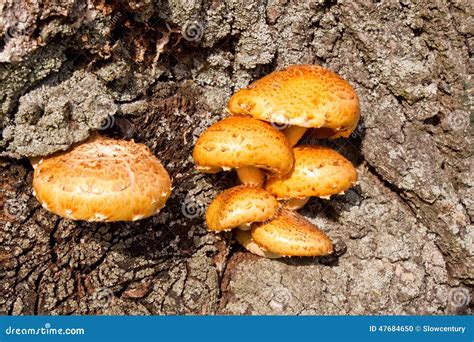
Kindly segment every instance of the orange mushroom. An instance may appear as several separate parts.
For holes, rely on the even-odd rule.
[[[276,213],[278,206],[278,202],[272,195],[262,188],[246,185],[241,185],[226,190],[220,194],[212,201],[207,210],[206,215],[206,221],[207,225],[210,230],[219,231],[229,230],[233,228],[240,227],[244,229],[250,229],[250,224],[254,222],[261,222],[272,218]]]
[[[267,222],[259,224],[252,225],[251,235],[252,239],[255,243],[266,251],[274,253],[283,256],[325,256],[333,253],[333,247],[330,238],[322,231],[302,216],[293,211],[287,210],[283,210],[273,219]]]
[[[33,182],[34,194],[44,208],[57,215],[75,220],[96,221],[135,221],[156,214],[165,204],[171,192],[171,181],[169,175],[160,162],[145,145],[139,144],[129,141],[112,139],[98,135],[95,135],[83,143],[76,146],[65,152],[60,152],[50,156],[33,160],[34,174]]]
[[[228,111],[233,114],[250,115],[258,119],[286,126],[285,132],[291,145],[294,146],[304,134],[308,128],[324,128],[324,136],[334,138],[341,136],[348,137],[356,127],[359,119],[360,106],[358,97],[351,85],[333,72],[320,66],[314,65],[293,65],[282,70],[276,71],[252,83],[246,88],[239,91],[232,96],[228,104]]]
[[[194,147],[193,156],[197,170],[209,173],[214,173],[223,170],[237,169],[237,173],[242,183],[261,186],[265,180],[263,174],[258,168],[265,169],[276,175],[281,176],[291,171],[294,161],[292,150],[284,134],[274,128],[269,124],[247,116],[231,116],[211,125],[199,138]]]
[[[265,188],[278,199],[288,200],[287,207],[291,209],[298,209],[304,205],[311,196],[327,198],[335,194],[342,194],[354,184],[357,180],[357,172],[351,162],[334,150],[330,148],[322,146],[316,146],[304,145],[293,148],[296,163],[292,172],[282,177],[270,177],[267,182]]]

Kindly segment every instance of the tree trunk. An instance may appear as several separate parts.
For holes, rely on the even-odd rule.
[[[471,115],[473,110],[472,55],[474,47],[473,3],[469,1],[291,1],[285,0],[251,1],[187,0],[167,1],[35,0],[27,2],[7,0],[0,3],[0,52],[1,198],[3,208],[0,225],[0,314],[418,314],[469,313],[472,294],[474,235],[471,223],[474,213]],[[191,155],[194,142],[206,127],[225,116],[223,109],[232,93],[273,70],[297,63],[317,63],[337,72],[354,86],[361,100],[362,121],[349,139],[317,140],[307,135],[302,142],[326,144],[336,148],[358,167],[359,183],[344,195],[327,200],[312,199],[301,212],[333,238],[337,253],[331,258],[262,259],[245,251],[227,234],[208,233],[204,221],[205,208],[218,193],[235,184],[235,173],[201,174],[194,170]],[[27,158],[62,150],[83,140],[95,129],[105,134],[148,144],[173,177],[174,190],[166,207],[155,217],[135,222],[101,224],[63,220],[42,208],[31,193],[32,169]]]

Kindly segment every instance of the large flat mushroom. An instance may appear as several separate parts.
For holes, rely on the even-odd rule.
[[[213,173],[223,170],[237,169],[237,173],[242,183],[261,186],[264,181],[264,176],[258,168],[267,169],[271,174],[282,176],[290,172],[294,164],[293,152],[285,135],[267,123],[247,116],[240,116],[236,115],[224,119],[208,127],[199,138],[194,147],[193,156],[197,170],[202,172]]]
[[[33,186],[35,196],[44,208],[57,215],[74,220],[97,221],[135,221],[158,213],[165,204],[171,192],[171,181],[169,175],[160,162],[145,145],[128,141],[112,139],[98,135],[95,135],[83,143],[76,146],[65,152],[60,152],[44,158],[38,159],[33,162],[34,171]]]
[[[292,146],[296,145],[308,128],[324,128],[323,137],[335,138],[340,136],[348,137],[356,127],[359,119],[360,106],[358,97],[351,85],[332,71],[317,65],[293,65],[281,70],[276,71],[252,83],[246,88],[239,91],[232,96],[228,104],[228,111],[233,114],[250,115],[258,119],[289,127],[284,130]]]
[[[270,177],[264,187],[279,200],[288,200],[287,207],[291,209],[298,209],[304,205],[311,196],[324,198],[328,198],[332,195],[344,193],[348,189],[357,181],[357,172],[352,163],[336,151],[330,148],[322,146],[318,146],[303,145],[294,148],[295,165],[292,172],[282,177]]]

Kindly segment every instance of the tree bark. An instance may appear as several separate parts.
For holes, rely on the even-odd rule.
[[[0,3],[0,97],[1,153],[0,292],[0,314],[421,314],[470,313],[474,272],[472,137],[473,86],[472,77],[474,40],[473,5],[470,1],[235,1],[206,0],[140,1],[64,0],[57,2],[34,0],[27,3],[10,0]],[[229,235],[208,232],[203,221],[206,207],[217,194],[235,183],[235,173],[204,175],[194,171],[191,155],[194,142],[206,127],[225,116],[223,109],[231,94],[250,82],[278,68],[300,63],[320,64],[339,73],[354,86],[361,100],[362,121],[350,138],[327,141],[306,136],[302,143],[323,144],[336,148],[357,166],[360,181],[353,189],[330,200],[312,199],[301,212],[326,232],[335,242],[336,254],[329,258],[262,259],[243,250]],[[135,222],[98,224],[61,219],[43,209],[31,193],[32,169],[27,158],[64,150],[95,132],[148,144],[173,177],[174,191],[165,209],[155,217]]]

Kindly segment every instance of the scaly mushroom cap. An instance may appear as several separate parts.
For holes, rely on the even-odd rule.
[[[95,135],[83,143],[65,152],[60,152],[33,163],[34,171],[33,186],[36,198],[48,210],[63,217],[76,220],[95,221],[133,221],[155,214],[163,207],[171,192],[171,181],[167,172],[159,161],[145,145]]]
[[[294,65],[282,70],[276,71],[254,82],[245,89],[240,90],[232,96],[228,104],[228,110],[234,114],[249,114],[258,119],[285,125],[293,125],[310,128],[326,127],[334,130],[347,137],[356,126],[359,119],[360,104],[357,95],[350,84],[331,71],[316,65]]]
[[[351,187],[357,180],[357,172],[351,162],[337,152],[330,148],[322,146],[314,146],[302,145],[294,148],[295,164],[293,171],[287,175],[280,178],[274,177],[269,178],[266,185],[267,190],[279,199],[300,198],[312,196],[327,198],[331,195],[342,193]]]
[[[253,241],[250,230],[245,231],[237,229],[235,233],[235,237],[238,242],[247,250],[252,253],[259,256],[271,259],[281,258],[282,256],[272,252],[267,251]]]
[[[294,161],[292,150],[284,134],[266,123],[247,116],[230,116],[208,127],[195,144],[193,155],[196,166],[199,171],[211,173],[217,172],[223,169],[230,169],[251,166],[266,169],[273,173],[280,175],[286,174],[292,169]]]
[[[262,188],[246,185],[241,185],[226,190],[220,194],[212,201],[207,210],[206,215],[206,222],[210,230],[220,231],[227,230],[254,222],[259,222],[267,220],[273,217],[278,207],[278,202],[272,195]]]
[[[332,242],[326,234],[302,216],[293,211],[283,209],[275,218],[270,221],[260,224],[254,224],[251,233],[252,238],[254,242],[265,250],[284,256],[323,256],[331,254],[333,250]]]

